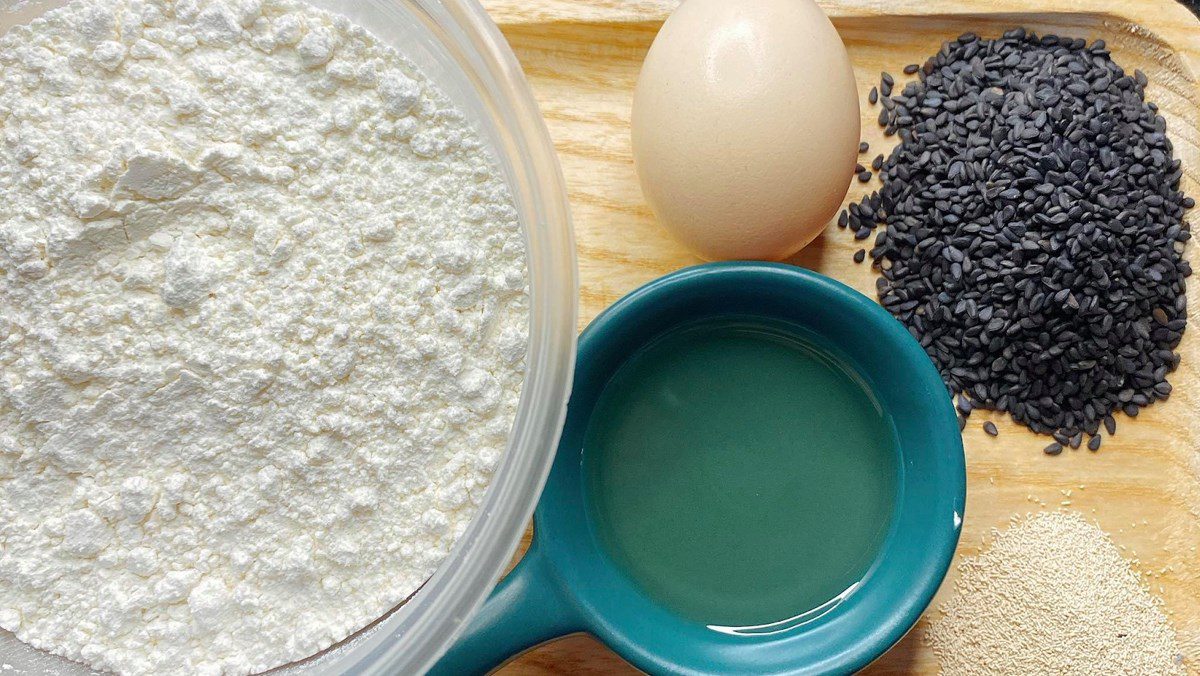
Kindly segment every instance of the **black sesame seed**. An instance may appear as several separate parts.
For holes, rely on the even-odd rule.
[[[915,74],[920,68],[919,64],[910,64],[905,66],[903,70],[904,74],[909,75]]]
[[[1050,455],[1059,455],[1063,450],[1063,446],[1056,442],[1050,444],[1043,449],[1045,454]]]
[[[862,164],[856,163],[854,170],[854,174],[858,174],[866,170],[866,168]]]
[[[858,152],[861,154],[868,152],[869,148],[869,143],[865,141],[859,143]]]
[[[1114,418],[1110,415],[1105,415],[1103,418],[1103,423],[1105,428],[1107,432],[1110,436],[1114,435],[1116,430],[1116,422]]]
[[[994,437],[998,435],[998,430],[995,424],[990,421],[988,421],[983,424],[983,430],[989,435]]]
[[[1097,451],[1100,447],[1102,442],[1102,437],[1098,434],[1091,436],[1087,444],[1088,450],[1093,452]]]
[[[871,105],[873,105],[877,103],[879,99],[879,95],[877,87],[872,87],[868,95],[868,100]]]
[[[857,177],[860,182],[865,183],[869,181],[872,176],[872,172],[864,170],[858,173]]]
[[[948,43],[919,68],[905,67],[905,75],[921,74],[890,99],[895,80],[885,72],[869,99],[883,102],[878,120],[886,135],[899,135],[900,141],[889,159],[871,162],[884,184],[846,211],[847,227],[860,242],[877,233],[869,255],[881,274],[877,290],[881,304],[906,325],[931,357],[952,393],[970,395],[968,406],[1002,410],[1037,433],[1056,434],[1058,448],[1096,444],[1101,423],[1110,436],[1115,432],[1114,410],[1134,417],[1142,407],[1171,395],[1167,376],[1180,364],[1177,349],[1187,324],[1184,281],[1192,271],[1182,254],[1192,233],[1182,217],[1196,202],[1178,191],[1182,170],[1155,104],[1144,101],[1147,77],[1138,70],[1129,75],[1113,62],[1103,42],[1038,35],[1017,28],[994,40],[968,34]]]
[[[854,263],[862,263],[865,259],[866,252],[865,249],[858,249],[853,256]]]
[[[970,415],[973,409],[972,402],[961,394],[958,395],[956,405],[958,410],[964,415]]]
[[[877,171],[881,169],[883,165],[885,159],[884,155],[880,154],[875,157],[872,161],[871,168]]]

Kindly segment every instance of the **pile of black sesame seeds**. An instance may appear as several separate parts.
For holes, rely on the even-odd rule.
[[[881,304],[908,327],[935,363],[957,403],[962,422],[974,407],[1004,411],[1036,432],[1055,435],[1045,452],[1058,455],[1065,447],[1099,449],[1101,424],[1112,435],[1115,410],[1136,417],[1140,408],[1171,394],[1167,376],[1180,363],[1177,348],[1186,324],[1185,278],[1192,272],[1181,254],[1190,235],[1183,213],[1195,203],[1178,190],[1182,171],[1155,105],[1144,101],[1145,76],[1139,71],[1128,75],[1112,61],[1104,43],[1034,34],[1017,28],[992,41],[968,33],[946,44],[922,66],[910,65],[904,72],[918,77],[893,97],[894,79],[887,73],[868,99],[883,105],[878,122],[902,141],[885,161],[872,162],[884,186],[844,212],[838,223],[863,240],[876,233],[869,257],[881,273],[876,286]],[[869,172],[859,166],[861,181],[870,180]]]

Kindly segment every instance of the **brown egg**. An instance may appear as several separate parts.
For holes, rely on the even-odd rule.
[[[835,213],[848,190],[856,159],[860,128],[856,87],[850,59],[833,25],[812,0],[688,0],[666,20],[647,54],[634,95],[631,126],[635,165],[646,199],[662,224],[685,244],[706,259],[784,259],[815,239]]]

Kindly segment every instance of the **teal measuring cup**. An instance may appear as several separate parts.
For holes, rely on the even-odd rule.
[[[590,632],[639,669],[656,674],[844,674],[863,668],[897,642],[916,622],[945,576],[960,533],[966,488],[963,450],[955,413],[939,374],[915,339],[881,307],[847,286],[798,267],[761,263],[712,263],[682,270],[640,287],[596,318],[580,337],[574,387],[557,455],[535,515],[535,538],[523,559],[498,586],[456,644],[433,669],[431,674],[482,674],[534,645],[575,632]],[[674,327],[703,318],[729,315],[783,320],[821,337],[852,363],[894,424],[900,470],[890,530],[878,555],[858,586],[850,593],[791,624],[758,633],[729,634],[680,617],[646,596],[605,550],[595,530],[587,504],[583,440],[596,400],[613,373],[640,347]]]

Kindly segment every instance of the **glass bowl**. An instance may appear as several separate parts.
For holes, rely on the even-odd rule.
[[[517,60],[494,23],[475,0],[306,0],[315,6],[347,16],[417,64],[457,104],[490,147],[505,172],[526,237],[531,299],[528,364],[519,406],[505,453],[476,516],[439,569],[409,600],[367,628],[325,652],[270,673],[413,674],[423,672],[447,649],[508,565],[541,492],[559,438],[571,384],[575,353],[578,286],[568,201],[558,161],[543,120]],[[52,673],[91,674],[86,667],[34,649],[0,630],[0,662],[14,668],[5,674]],[[68,3],[64,0],[0,0],[0,33]]]

